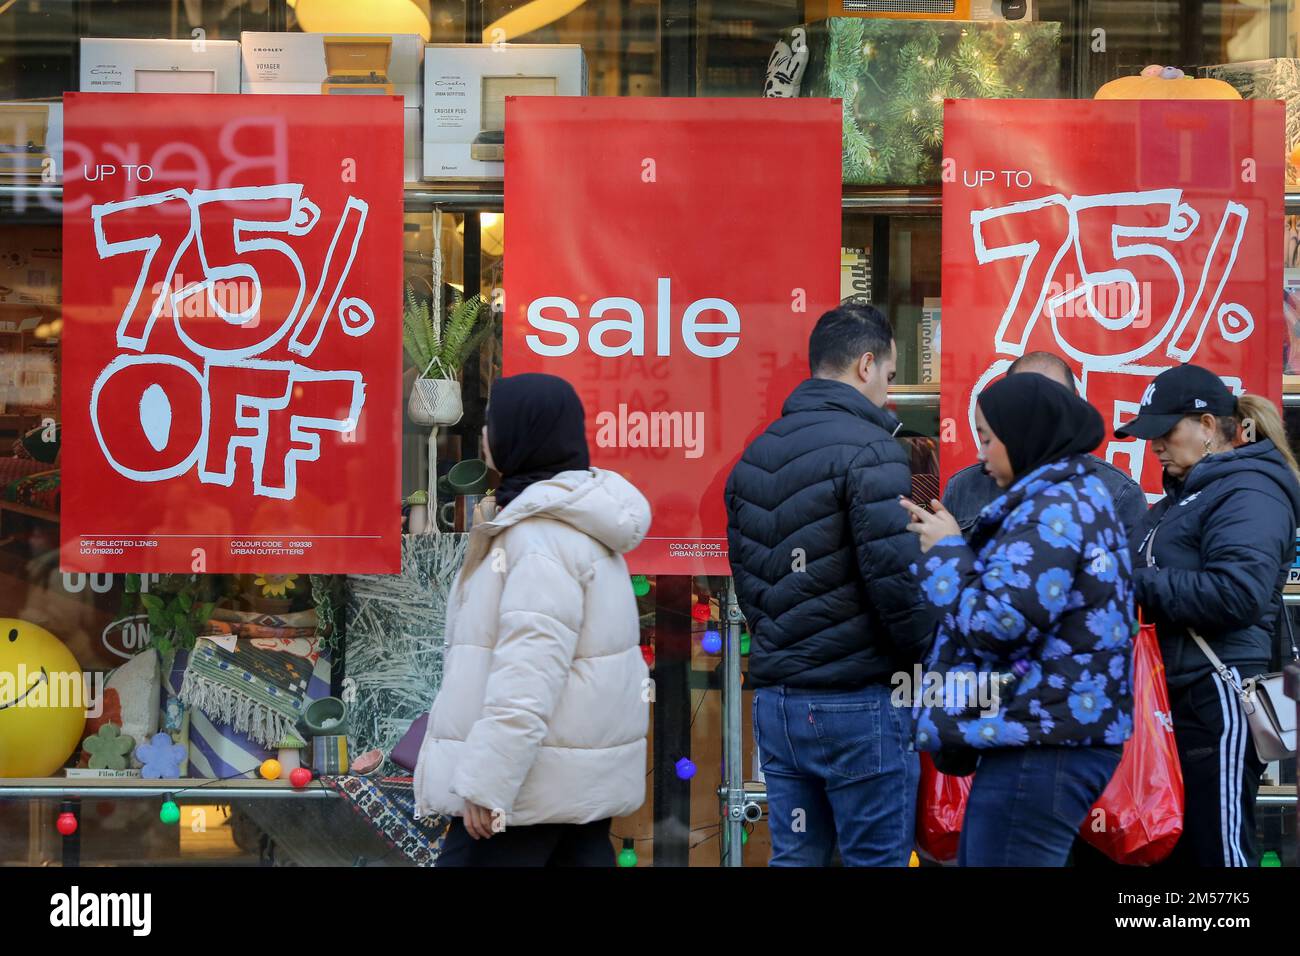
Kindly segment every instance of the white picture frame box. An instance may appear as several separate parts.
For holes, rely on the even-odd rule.
[[[423,71],[425,43],[419,34],[341,34],[257,32],[247,31],[240,34],[242,65],[241,92],[249,94],[323,95],[363,95],[387,93],[404,97],[404,181],[419,182],[422,178],[421,141],[421,106],[424,98]],[[339,62],[339,55],[351,45],[357,52],[357,67],[349,77],[332,76],[329,62]],[[389,41],[385,52],[382,43],[368,45],[367,41]]]
[[[80,42],[80,75],[79,90],[83,92],[240,93],[240,59],[239,42],[235,41],[112,38],[83,38]]]
[[[531,89],[537,95],[581,96],[587,93],[587,66],[581,46],[573,44],[433,44],[426,47],[424,81],[423,178],[434,180],[500,180],[504,175],[503,148],[503,123],[505,95],[527,95]]]

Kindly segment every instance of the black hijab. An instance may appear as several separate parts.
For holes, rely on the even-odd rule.
[[[500,379],[493,385],[487,410],[488,443],[495,466],[502,479],[496,491],[496,506],[502,510],[528,486],[565,471],[589,469],[590,462],[585,430],[585,413],[580,399],[573,387],[563,379],[542,373],[526,373]]]
[[[1102,417],[1095,408],[1068,388],[1038,373],[1022,372],[1007,376],[986,388],[978,398],[979,407],[995,436],[1006,446],[1010,462],[1016,479],[1040,466],[1074,454],[1089,453],[1106,437]]]

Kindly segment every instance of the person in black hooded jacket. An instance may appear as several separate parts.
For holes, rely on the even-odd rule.
[[[779,419],[749,445],[724,486],[730,558],[738,598],[751,634],[748,686],[752,688],[755,741],[768,791],[773,866],[828,866],[837,844],[844,865],[908,865],[920,764],[912,746],[911,712],[891,705],[891,677],[923,659],[932,636],[932,617],[909,567],[921,554],[897,500],[911,489],[909,455],[894,437],[900,423],[883,408],[896,363],[893,336],[887,319],[873,307],[849,303],[822,315],[811,334],[809,345],[811,374],[787,399]]]
[[[1182,765],[1186,798],[1184,833],[1167,862],[1174,865],[1255,866],[1260,862],[1255,838],[1254,805],[1263,766],[1256,753],[1236,687],[1222,679],[1190,633],[1196,631],[1232,673],[1234,682],[1267,672],[1281,607],[1281,593],[1293,551],[1300,497],[1294,456],[1274,425],[1257,431],[1255,422],[1246,422],[1256,441],[1233,447],[1242,423],[1237,401],[1216,374],[1195,365],[1182,365],[1159,374],[1146,391],[1136,419],[1116,430],[1116,436],[1147,439],[1163,468],[1166,494],[1131,537],[1136,597],[1146,619],[1155,624],[1168,680],[1174,732]]]

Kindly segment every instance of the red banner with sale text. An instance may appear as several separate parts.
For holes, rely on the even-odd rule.
[[[1153,497],[1162,494],[1160,466],[1144,440],[1114,438],[1113,428],[1134,418],[1148,384],[1160,371],[1187,362],[1216,372],[1234,391],[1261,394],[1280,406],[1285,331],[1283,321],[1283,104],[1266,101],[955,100],[945,103],[942,268],[941,472],[943,481],[978,458],[974,418],[977,397],[1018,357],[1037,350],[1055,353],[1069,364],[1081,393],[1102,413],[1108,435],[1096,453],[1133,477]]]
[[[289,96],[70,93],[66,98],[60,567],[74,572],[399,572],[403,117],[400,97]]]
[[[627,557],[632,572],[653,574],[729,574],[723,483],[748,442],[779,414],[784,397],[808,374],[807,336],[818,316],[838,303],[840,222],[840,108],[831,100],[660,99],[507,97],[505,227],[511,253],[504,275],[504,373],[550,372],[574,383],[585,408],[592,465],[624,474],[649,498],[653,516],[647,540]]]

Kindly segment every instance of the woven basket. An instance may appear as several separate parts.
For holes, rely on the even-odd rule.
[[[411,421],[422,426],[454,425],[461,419],[463,412],[460,381],[450,378],[416,378],[408,402],[408,413]]]

